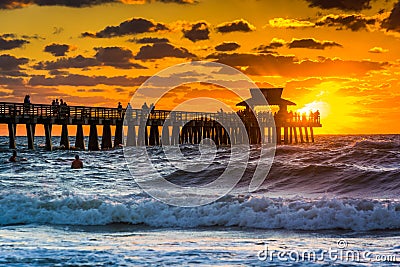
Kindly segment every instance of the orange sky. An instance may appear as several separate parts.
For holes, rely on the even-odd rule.
[[[400,102],[399,79],[400,67],[400,4],[399,0],[357,0],[353,1],[333,0],[284,0],[280,1],[258,0],[197,0],[116,0],[50,1],[56,5],[49,6],[45,0],[7,0],[0,2],[0,101],[11,102],[22,102],[24,94],[30,94],[33,103],[50,103],[53,98],[62,98],[72,105],[115,106],[118,101],[127,103],[140,85],[149,77],[169,66],[194,60],[206,60],[226,64],[240,70],[261,87],[284,87],[284,97],[297,103],[293,110],[320,109],[323,127],[317,133],[337,134],[354,133],[399,133]],[[185,98],[205,94],[192,86],[187,86],[175,93],[166,95],[163,100],[163,108],[172,107]],[[228,98],[228,94],[217,88],[211,87],[205,90],[210,97]],[[0,125],[0,134],[6,134],[6,125]],[[78,3],[82,6],[65,6],[65,2]]]

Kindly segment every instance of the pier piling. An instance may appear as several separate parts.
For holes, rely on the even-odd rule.
[[[85,150],[85,143],[84,139],[83,126],[82,124],[78,124],[77,126],[76,137],[75,143],[75,147],[79,149]]]
[[[11,149],[15,149],[16,147],[15,132],[16,134],[15,128],[16,130],[16,125],[12,123],[8,123],[9,140],[9,148]]]
[[[67,124],[63,124],[62,127],[61,138],[60,142],[60,146],[64,147],[64,149],[69,149],[70,147],[68,131],[68,126]]]
[[[52,151],[52,144],[51,129],[51,125],[49,124],[44,124],[45,138],[46,138],[45,145],[45,149],[48,151]]]
[[[98,135],[97,130],[97,126],[95,124],[91,124],[90,127],[89,139],[88,150],[93,151],[98,151],[99,149]]]

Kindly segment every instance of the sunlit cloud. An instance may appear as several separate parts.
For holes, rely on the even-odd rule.
[[[373,53],[385,53],[389,51],[388,49],[385,49],[381,47],[375,47],[371,48],[368,52]]]

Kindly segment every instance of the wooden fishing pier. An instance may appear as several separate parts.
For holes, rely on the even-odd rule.
[[[83,126],[86,125],[90,126],[88,145],[87,149],[93,151],[118,147],[124,144],[124,127],[127,127],[126,146],[147,146],[188,144],[198,144],[202,139],[207,138],[212,139],[217,146],[243,143],[247,137],[250,144],[272,143],[283,144],[314,142],[313,127],[321,127],[319,114],[301,115],[287,112],[287,106],[296,104],[281,98],[283,88],[266,88],[261,90],[269,104],[279,106],[279,111],[275,114],[268,112],[259,112],[255,115],[250,109],[260,104],[255,97],[237,104],[246,108],[235,113],[228,113],[222,112],[210,113],[160,110],[126,109],[78,106],[62,106],[0,102],[0,124],[8,124],[9,148],[16,149],[16,126],[23,123],[26,127],[26,132],[29,149],[34,149],[35,128],[38,124],[43,125],[46,139],[45,148],[50,151],[53,149],[52,138],[52,125],[62,125],[60,146],[66,149],[71,149],[69,138],[68,125],[76,125],[75,149],[86,149]],[[100,146],[97,129],[98,126],[103,126]],[[111,126],[115,126],[114,139],[112,142],[112,135]]]

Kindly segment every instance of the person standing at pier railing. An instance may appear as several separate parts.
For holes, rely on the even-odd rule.
[[[31,102],[30,99],[30,95],[26,95],[24,99],[24,113],[28,113],[30,109]]]
[[[130,104],[131,103],[128,103],[126,109],[126,114],[125,116],[127,120],[131,120],[132,118],[132,108]]]
[[[118,106],[117,109],[119,118],[122,118],[122,108],[123,110],[121,102],[118,102]]]

